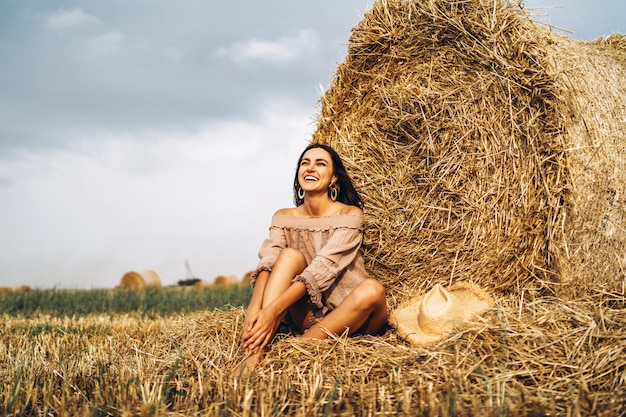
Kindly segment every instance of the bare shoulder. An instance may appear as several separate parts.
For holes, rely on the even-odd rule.
[[[344,205],[343,210],[342,208],[341,214],[348,215],[364,216],[363,215],[363,211],[359,207],[348,205]]]
[[[279,216],[289,216],[296,215],[296,209],[298,208],[281,208],[274,213],[274,215]]]

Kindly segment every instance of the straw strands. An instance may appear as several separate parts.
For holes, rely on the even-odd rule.
[[[282,407],[283,414],[317,415],[325,412],[330,415],[372,415],[377,412],[386,415],[620,415],[626,412],[626,386],[624,382],[626,340],[622,323],[626,321],[626,304],[623,297],[598,293],[587,299],[564,303],[555,297],[545,297],[522,307],[516,299],[502,297],[487,319],[460,328],[456,335],[428,349],[407,347],[392,331],[381,337],[334,338],[322,341],[312,341],[279,335],[258,370],[251,378],[239,381],[234,387],[250,394],[248,403],[256,415],[268,414],[276,406]],[[237,341],[230,347],[213,332],[216,318],[199,316],[194,327],[185,322],[170,338],[181,342],[186,357],[194,352],[207,352],[206,347],[219,342],[226,355],[236,353]],[[228,328],[220,331],[221,336],[237,329],[243,319],[242,314]],[[201,362],[218,367],[214,359],[199,357],[198,369],[208,369]]]
[[[279,334],[255,373],[233,381],[227,374],[240,359],[239,340],[244,313],[243,308],[192,314],[167,318],[125,314],[66,318],[42,315],[29,319],[4,316],[0,323],[0,410],[7,415],[44,415],[51,409],[63,414],[80,416],[111,413],[117,415],[327,415],[366,416],[377,415],[420,416],[542,416],[569,415],[617,416],[626,414],[625,354],[626,299],[614,294],[596,293],[586,299],[565,302],[550,296],[530,302],[509,297],[498,298],[495,308],[482,320],[460,328],[457,334],[429,348],[411,348],[390,331],[383,336],[337,337],[325,340],[306,340]]]
[[[378,0],[352,32],[346,59],[339,65],[328,92],[321,98],[321,110],[313,140],[332,144],[342,156],[365,201],[368,267],[386,285],[394,305],[401,299],[431,288],[435,283],[450,284],[458,280],[470,280],[501,294],[535,291],[570,298],[596,284],[612,290],[623,289],[626,233],[624,218],[626,106],[623,36],[588,44],[567,39],[534,24],[517,6],[500,0],[430,0],[424,1]]]

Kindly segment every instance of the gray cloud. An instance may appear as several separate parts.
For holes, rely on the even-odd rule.
[[[86,13],[80,8],[74,8],[70,9],[61,9],[57,12],[49,16],[45,21],[50,29],[64,29],[82,26],[87,26],[100,23],[99,19]]]
[[[261,62],[274,63],[278,65],[299,59],[305,59],[305,56],[312,53],[317,53],[317,36],[313,31],[307,30],[302,30],[294,37],[283,37],[275,41],[252,38],[242,42],[238,42],[229,47],[219,47],[214,54],[215,57],[227,57],[240,64],[257,61]]]
[[[335,63],[342,58],[351,26],[359,20],[355,4],[365,9],[366,1],[334,3],[328,0],[306,3],[280,1],[235,3],[187,1],[173,3],[145,1],[134,2],[41,2],[36,5],[16,3],[3,7],[3,22],[13,22],[1,32],[0,55],[4,58],[0,73],[0,84],[4,93],[0,96],[0,149],[19,146],[55,146],[64,144],[63,131],[89,128],[127,131],[145,128],[181,128],[206,120],[259,117],[259,109],[279,96],[316,103],[319,84],[327,85]]]

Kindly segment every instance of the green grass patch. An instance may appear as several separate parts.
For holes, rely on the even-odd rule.
[[[231,306],[246,306],[251,295],[251,288],[247,286],[234,286],[223,288],[211,288],[199,289],[191,287],[172,286],[159,288],[150,288],[140,291],[131,291],[118,288],[112,289],[68,290],[55,289],[35,290],[0,295],[0,312],[11,315],[29,317],[35,314],[48,314],[56,316],[79,316],[93,314],[139,313],[149,315],[159,315],[164,316],[203,310],[211,310]]]

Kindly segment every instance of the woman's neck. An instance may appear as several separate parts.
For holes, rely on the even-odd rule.
[[[307,195],[304,202],[300,207],[306,215],[311,216],[324,216],[332,214],[335,210],[334,206],[334,202],[328,198],[326,194],[322,195]]]

